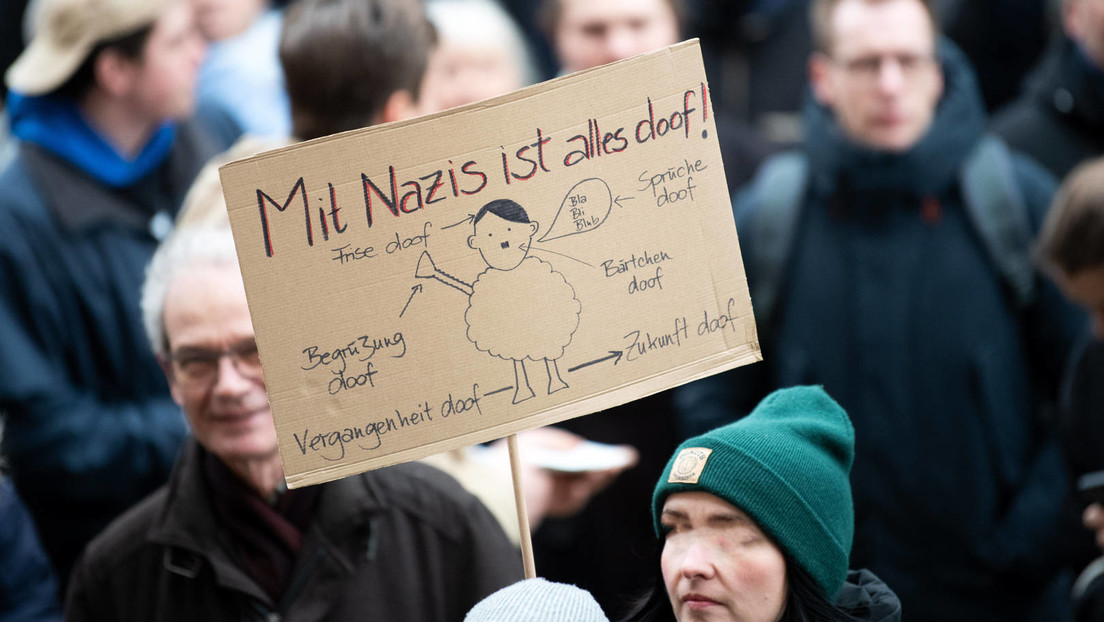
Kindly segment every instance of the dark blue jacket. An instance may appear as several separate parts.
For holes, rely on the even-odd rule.
[[[113,518],[164,483],[186,430],[143,331],[138,299],[145,268],[158,242],[154,233],[166,233],[189,185],[204,161],[227,146],[193,124],[180,125],[171,155],[158,169],[129,188],[110,189],[59,158],[31,144],[22,144],[16,157],[0,175],[0,412],[6,415],[4,450],[10,461],[14,481],[37,522],[41,538],[62,582],[83,546]]]
[[[60,622],[62,618],[58,594],[58,587],[50,564],[41,548],[33,523],[9,479],[0,475],[0,620],[7,622]]]
[[[871,151],[846,140],[830,111],[811,101],[806,112],[810,180],[774,323],[761,328],[765,363],[729,377],[733,383],[756,377],[762,384],[748,393],[753,397],[775,387],[819,383],[849,412],[856,430],[856,455],[852,476],[856,515],[852,567],[870,567],[898,593],[907,616],[914,620],[1061,620],[1065,599],[1058,575],[1063,553],[1058,532],[1077,528],[1060,521],[1069,481],[1052,431],[1039,415],[1053,400],[1067,350],[1083,326],[1084,318],[1042,280],[1030,308],[1018,310],[964,210],[958,178],[965,157],[983,136],[985,117],[974,79],[957,50],[944,52],[945,91],[929,132],[909,151],[898,154]],[[1016,155],[1013,168],[1036,231],[1055,188],[1055,180],[1029,160]],[[755,184],[735,205],[737,230],[744,233],[759,204]],[[754,257],[755,238],[740,236],[744,258]],[[747,266],[749,279],[757,279],[755,265]]]

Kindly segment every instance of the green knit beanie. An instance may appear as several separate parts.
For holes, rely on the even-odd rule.
[[[849,476],[854,454],[854,430],[844,410],[819,387],[795,387],[772,392],[745,418],[683,442],[665,468],[654,492],[652,510],[657,535],[662,536],[660,515],[668,495],[679,492],[707,492],[725,500],[748,514],[788,555],[810,573],[827,597],[834,600],[845,581],[854,530],[854,516]]]

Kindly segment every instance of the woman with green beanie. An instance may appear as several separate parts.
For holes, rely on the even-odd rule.
[[[892,622],[900,620],[900,604],[893,592],[869,571],[847,572],[854,525],[849,475],[854,453],[854,431],[845,411],[819,387],[796,387],[773,392],[743,419],[686,441],[677,449],[660,478],[653,496],[652,514],[660,544],[660,579],[628,621],[739,621],[743,622],[834,621]]]

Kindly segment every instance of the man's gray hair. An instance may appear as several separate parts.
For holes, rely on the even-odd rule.
[[[519,88],[540,81],[520,27],[497,0],[429,0],[425,5],[428,18],[437,30],[438,45],[449,42],[454,42],[466,47],[491,47],[507,56],[516,83],[513,88]]]
[[[164,324],[164,304],[169,288],[178,274],[185,269],[197,266],[224,265],[238,268],[238,260],[232,234],[228,227],[196,226],[179,228],[158,248],[146,270],[146,275],[141,294],[141,306],[145,330],[155,354],[165,358],[170,351]]]

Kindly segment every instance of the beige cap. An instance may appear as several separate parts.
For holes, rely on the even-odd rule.
[[[164,12],[171,0],[38,0],[42,3],[37,9],[33,38],[30,44],[5,73],[5,79],[9,89],[30,96],[46,94],[63,85],[77,70],[88,55],[97,44],[124,36],[156,21]]]

